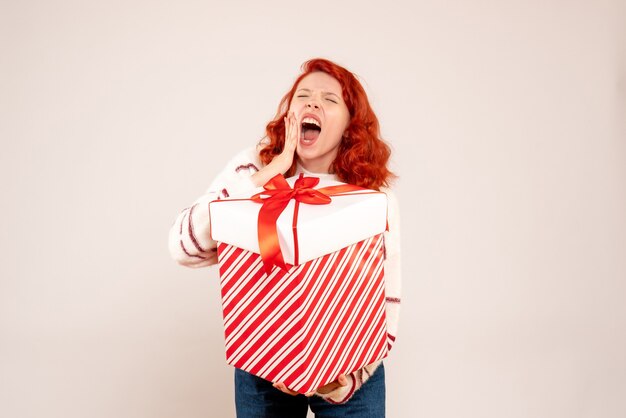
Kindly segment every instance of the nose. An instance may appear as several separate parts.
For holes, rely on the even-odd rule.
[[[311,100],[306,104],[307,108],[312,108],[319,109],[319,105],[315,101]]]

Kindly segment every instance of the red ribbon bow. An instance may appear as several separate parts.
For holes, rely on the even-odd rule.
[[[352,191],[365,190],[359,186],[344,184],[317,189],[312,189],[318,184],[320,179],[316,177],[303,177],[302,173],[292,188],[281,173],[271,179],[263,186],[265,190],[252,196],[251,200],[263,205],[260,210],[258,220],[258,236],[260,252],[266,273],[270,274],[274,265],[287,270],[279,243],[276,222],[278,218],[292,199],[296,201],[292,226],[295,247],[294,264],[298,264],[297,219],[298,210],[300,202],[310,204],[318,205],[331,203],[331,196]]]

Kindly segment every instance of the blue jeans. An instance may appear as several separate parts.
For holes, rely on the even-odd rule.
[[[309,407],[314,413],[316,418],[345,418],[349,417],[368,418],[385,418],[385,377],[384,366],[382,363],[359,390],[355,392],[348,402],[341,404],[332,404],[315,395],[309,398],[302,395],[292,396],[284,393],[272,386],[270,382],[239,369],[235,369],[235,401],[237,418],[305,418]]]

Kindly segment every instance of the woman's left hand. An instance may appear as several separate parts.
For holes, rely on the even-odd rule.
[[[321,394],[325,394],[329,393],[338,388],[341,387],[347,386],[348,382],[347,378],[346,378],[345,374],[342,374],[338,376],[337,380],[330,383],[317,389],[317,392]]]
[[[317,389],[317,393],[326,394],[340,387],[346,386],[349,383],[345,375],[346,374],[341,374],[336,381],[334,381]],[[285,393],[296,397],[299,393],[290,389],[282,382],[273,383],[273,386],[278,389]],[[310,397],[314,395],[315,391],[305,393],[305,396]]]

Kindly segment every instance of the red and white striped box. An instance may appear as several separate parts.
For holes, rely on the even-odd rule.
[[[335,380],[339,374],[349,373],[386,356],[388,352],[385,310],[384,259],[383,233],[386,228],[386,194],[362,189],[334,196],[329,204],[307,204],[291,199],[275,222],[280,250],[286,264],[285,268],[267,268],[262,255],[258,225],[262,205],[249,199],[227,199],[210,202],[211,235],[218,243],[218,257],[225,336],[226,360],[231,365],[273,382],[283,381],[287,387],[300,393],[306,393]],[[321,182],[319,190],[324,190],[343,183]],[[296,178],[287,179],[290,188],[297,189]]]

